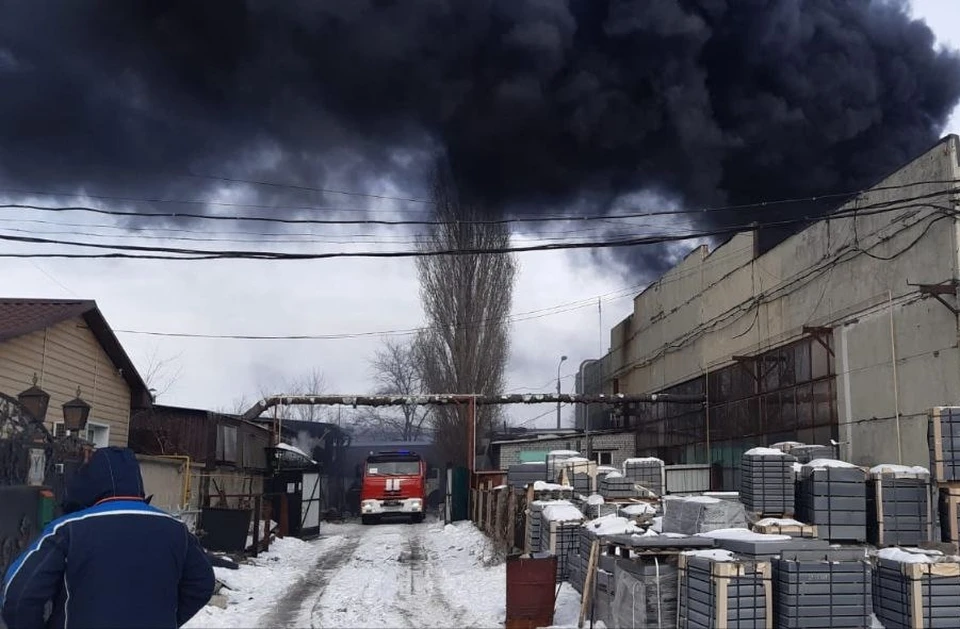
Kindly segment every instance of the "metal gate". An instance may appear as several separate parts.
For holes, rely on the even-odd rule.
[[[304,472],[302,477],[301,496],[301,537],[311,537],[319,534],[320,514],[322,506],[321,475],[315,472]]]

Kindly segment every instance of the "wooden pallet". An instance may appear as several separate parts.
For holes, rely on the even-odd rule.
[[[772,523],[768,524],[755,523],[752,528],[755,532],[764,534],[787,535],[792,537],[813,538],[817,538],[817,529],[816,525],[803,523],[791,524]]]

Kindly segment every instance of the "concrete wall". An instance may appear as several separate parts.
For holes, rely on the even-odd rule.
[[[188,506],[187,502],[188,498],[185,494],[185,484],[184,477],[187,472],[185,463],[177,460],[139,455],[137,457],[139,462],[146,495],[153,495],[152,505],[171,513],[176,513]],[[195,508],[196,493],[193,498]]]
[[[844,208],[861,210],[856,216],[817,223],[755,259],[753,234],[741,233],[712,252],[698,247],[679,264],[634,299],[634,313],[611,331],[611,353],[604,359],[609,372],[604,390],[612,392],[615,379],[621,392],[651,393],[732,363],[732,355],[752,355],[803,337],[803,326],[832,327],[837,379],[840,433],[844,454],[855,463],[898,462],[909,464],[927,464],[924,412],[931,406],[960,403],[960,360],[957,316],[907,283],[938,283],[958,277],[958,222],[929,206],[908,206],[905,201],[894,211],[875,212],[864,207],[950,189],[950,183],[926,183],[905,188],[877,189],[916,182],[956,181],[960,175],[957,136],[950,136]],[[955,208],[956,194],[925,201],[942,207]]]
[[[585,457],[587,443],[585,437],[581,434],[564,437],[521,442],[508,442],[500,444],[500,469],[505,470],[511,465],[520,463],[520,451],[541,451],[545,453],[554,450],[568,449],[580,451]],[[605,451],[611,451],[611,465],[621,467],[625,459],[635,456],[636,450],[636,438],[634,432],[619,432],[617,433],[598,433],[591,435],[592,448],[594,452]]]
[[[81,387],[81,397],[92,406],[88,422],[109,426],[109,445],[127,446],[130,411],[130,389],[81,316],[42,330],[8,340],[0,343],[0,391],[14,397],[32,385],[34,373],[38,378],[38,385],[51,396],[47,414],[47,425],[52,431],[56,422],[62,422],[62,404],[76,396],[77,387]]]

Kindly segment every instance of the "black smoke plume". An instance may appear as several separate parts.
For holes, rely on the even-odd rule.
[[[938,50],[928,26],[911,18],[904,2],[872,0],[172,0],[106,1],[31,0],[0,5],[0,181],[6,190],[72,191],[146,198],[203,196],[225,183],[185,174],[211,174],[322,186],[327,181],[360,188],[383,176],[412,193],[425,189],[421,176],[434,156],[444,154],[467,192],[482,197],[494,213],[554,212],[573,206],[604,213],[626,192],[654,191],[687,206],[736,203],[854,189],[869,184],[934,143],[960,95],[960,61],[955,53]],[[260,195],[290,202],[291,190],[259,188]]]

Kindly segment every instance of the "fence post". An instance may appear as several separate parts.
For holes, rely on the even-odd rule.
[[[259,553],[260,531],[260,527],[262,512],[262,497],[259,495],[255,495],[253,502],[253,529],[252,533],[253,543],[253,557],[258,557]]]

